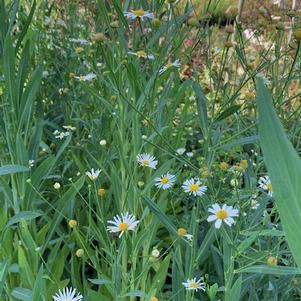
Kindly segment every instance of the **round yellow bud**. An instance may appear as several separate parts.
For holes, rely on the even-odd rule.
[[[179,228],[177,232],[178,232],[178,235],[182,237],[186,235],[187,234],[187,230],[184,228]]]
[[[295,28],[294,35],[295,38],[298,42],[301,41],[301,28],[297,28],[296,30]]]
[[[241,160],[239,165],[241,165],[239,166],[245,170],[246,168],[247,170],[248,165],[248,161],[246,160]]]
[[[77,225],[78,224],[77,221],[72,219],[72,221],[71,219],[68,223],[70,228],[75,228]]]
[[[84,250],[82,249],[78,249],[75,254],[76,254],[77,257],[82,257],[84,254]]]
[[[119,22],[118,21],[114,21],[110,23],[110,26],[113,28],[118,28],[119,26]]]
[[[159,299],[154,296],[153,295],[150,299],[150,301],[159,301]]]
[[[229,165],[228,163],[223,161],[223,162],[220,163],[220,168],[225,171],[226,170],[228,169]]]
[[[145,183],[142,181],[138,181],[138,185],[139,187],[143,187]]]
[[[199,24],[199,20],[197,18],[193,17],[188,20],[188,25],[192,27],[197,27]]]
[[[154,18],[151,23],[152,23],[152,25],[156,28],[160,27],[161,23],[161,22],[158,18]]]
[[[101,197],[103,197],[105,195],[106,191],[105,189],[100,187],[97,191],[97,194]]]
[[[270,256],[267,258],[267,264],[270,266],[277,266],[278,261],[277,258],[278,257]]]
[[[93,34],[91,38],[93,40],[91,41],[98,42],[103,42],[108,39],[106,37],[103,33],[98,32],[98,33]]]
[[[77,47],[75,50],[75,52],[79,54],[80,53],[84,51],[84,48],[82,47]]]
[[[233,34],[234,33],[234,29],[233,26],[229,25],[225,27],[225,32],[229,34]]]

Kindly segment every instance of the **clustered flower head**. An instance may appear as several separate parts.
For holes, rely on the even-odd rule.
[[[109,220],[107,223],[113,225],[107,227],[107,230],[112,233],[116,233],[120,232],[119,237],[120,237],[126,232],[135,230],[135,229],[139,223],[139,220],[136,220],[135,216],[126,212],[125,214],[121,214],[121,216],[117,215],[114,218],[113,216],[113,220]]]
[[[219,204],[215,203],[216,204],[213,204],[211,208],[208,209],[209,212],[214,214],[208,216],[207,221],[210,222],[215,221],[215,228],[219,229],[223,223],[221,222],[225,222],[228,226],[230,226],[235,223],[234,219],[232,218],[238,216],[238,214],[239,210],[225,204],[224,204],[221,208]]]
[[[61,290],[55,295],[53,297],[53,301],[80,301],[84,298],[83,297],[80,293],[77,293],[75,288],[69,287],[71,288],[65,288]]]

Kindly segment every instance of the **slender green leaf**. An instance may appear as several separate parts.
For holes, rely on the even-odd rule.
[[[257,99],[259,118],[259,129],[260,141],[264,156],[264,160],[266,164],[273,186],[274,195],[278,211],[280,215],[282,225],[290,248],[297,264],[301,268],[301,242],[300,238],[301,228],[301,187],[300,183],[301,173],[301,160],[288,139],[272,104],[272,98],[262,79],[258,78],[256,81]]]

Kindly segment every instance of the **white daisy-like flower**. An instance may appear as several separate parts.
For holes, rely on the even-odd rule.
[[[64,288],[63,290],[59,290],[59,292],[55,295],[53,297],[53,301],[80,301],[84,298],[83,297],[80,293],[77,293],[75,287],[74,290],[71,286],[71,288]]]
[[[233,217],[237,217],[239,212],[239,210],[225,204],[224,204],[221,208],[219,204],[215,203],[214,205],[213,203],[212,208],[207,209],[210,212],[214,214],[208,216],[207,221],[210,222],[215,221],[215,228],[219,229],[220,228],[223,221],[229,226],[230,226],[235,223]]]
[[[173,67],[178,68],[182,65],[180,64],[179,60],[174,61],[173,63],[169,63],[162,67],[159,71],[159,75],[163,74],[165,72],[171,68]]]
[[[80,39],[82,38],[75,39],[77,38],[70,38],[69,41],[75,43],[79,43],[81,45],[87,45],[90,43],[85,39]]]
[[[86,174],[92,181],[95,181],[98,177],[101,171],[102,170],[96,169],[98,170],[94,170],[94,168],[92,168],[91,171],[87,171]]]
[[[201,281],[201,279],[194,278],[192,279],[187,279],[187,281],[182,283],[186,289],[187,290],[192,290],[196,291],[201,290],[205,291],[205,283]]]
[[[131,19],[134,20],[137,18],[143,20],[145,18],[153,19],[154,18],[154,14],[148,11],[144,11],[143,9],[139,9],[137,10],[133,10],[129,12],[124,12],[124,14],[126,17]]]
[[[270,179],[269,176],[262,176],[264,177],[260,177],[258,183],[260,188],[261,188],[266,191],[267,191],[268,195],[270,196],[274,195],[273,194],[272,184]]]
[[[143,166],[149,167],[153,169],[156,169],[156,166],[158,162],[155,157],[147,153],[142,153],[144,154],[138,154],[137,156],[137,160],[140,165]]]
[[[131,230],[132,232],[136,228],[139,222],[133,215],[126,212],[125,214],[121,214],[121,216],[117,215],[111,220],[108,221],[108,224],[112,224],[112,226],[109,226],[108,225],[107,230],[112,233],[116,233],[120,232],[119,237],[121,237],[122,236],[124,232],[129,231]]]
[[[175,175],[168,173],[164,175],[163,175],[160,177],[156,177],[155,180],[156,183],[155,184],[156,187],[164,189],[164,190],[168,189],[174,185],[175,179]]]
[[[129,51],[128,54],[130,54],[138,57],[139,58],[145,58],[153,60],[154,59],[154,55],[150,55],[152,54],[148,55],[144,50],[140,50],[136,52]]]
[[[79,76],[74,76],[74,78],[80,81],[91,81],[96,78],[96,74],[92,73],[88,73],[90,74]]]
[[[206,186],[202,186],[200,181],[197,179],[192,178],[185,181],[184,182],[182,186],[182,187],[187,194],[188,192],[190,196],[192,194],[195,196],[200,196],[204,195],[207,190],[207,188]]]

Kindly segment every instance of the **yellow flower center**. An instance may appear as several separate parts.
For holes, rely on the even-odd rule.
[[[225,219],[229,216],[227,211],[223,209],[221,209],[216,212],[216,217],[219,219]]]
[[[169,68],[173,66],[173,64],[171,63],[169,63],[164,66],[167,68]]]
[[[181,236],[185,236],[187,234],[187,230],[183,228],[179,228],[178,231],[178,235]]]
[[[162,177],[161,182],[162,184],[166,184],[170,181],[169,180],[165,175],[164,177]]]
[[[142,161],[143,165],[148,166],[149,166],[150,162],[149,160],[144,160]]]
[[[126,231],[128,229],[129,225],[126,223],[120,223],[120,225],[118,227],[120,231]]]
[[[194,183],[190,185],[190,189],[192,192],[196,192],[199,188],[200,187],[196,184]]]
[[[84,81],[84,76],[80,76],[79,80],[82,81]]]
[[[198,288],[198,284],[195,282],[191,282],[190,285],[190,287],[194,289]]]
[[[139,57],[146,57],[146,52],[142,50],[138,51],[137,50],[136,55]]]
[[[145,15],[145,11],[142,9],[137,9],[139,10],[134,10],[132,11],[135,16],[137,17],[141,17]]]
[[[267,190],[271,192],[272,190],[272,183],[270,182],[266,184]]]

